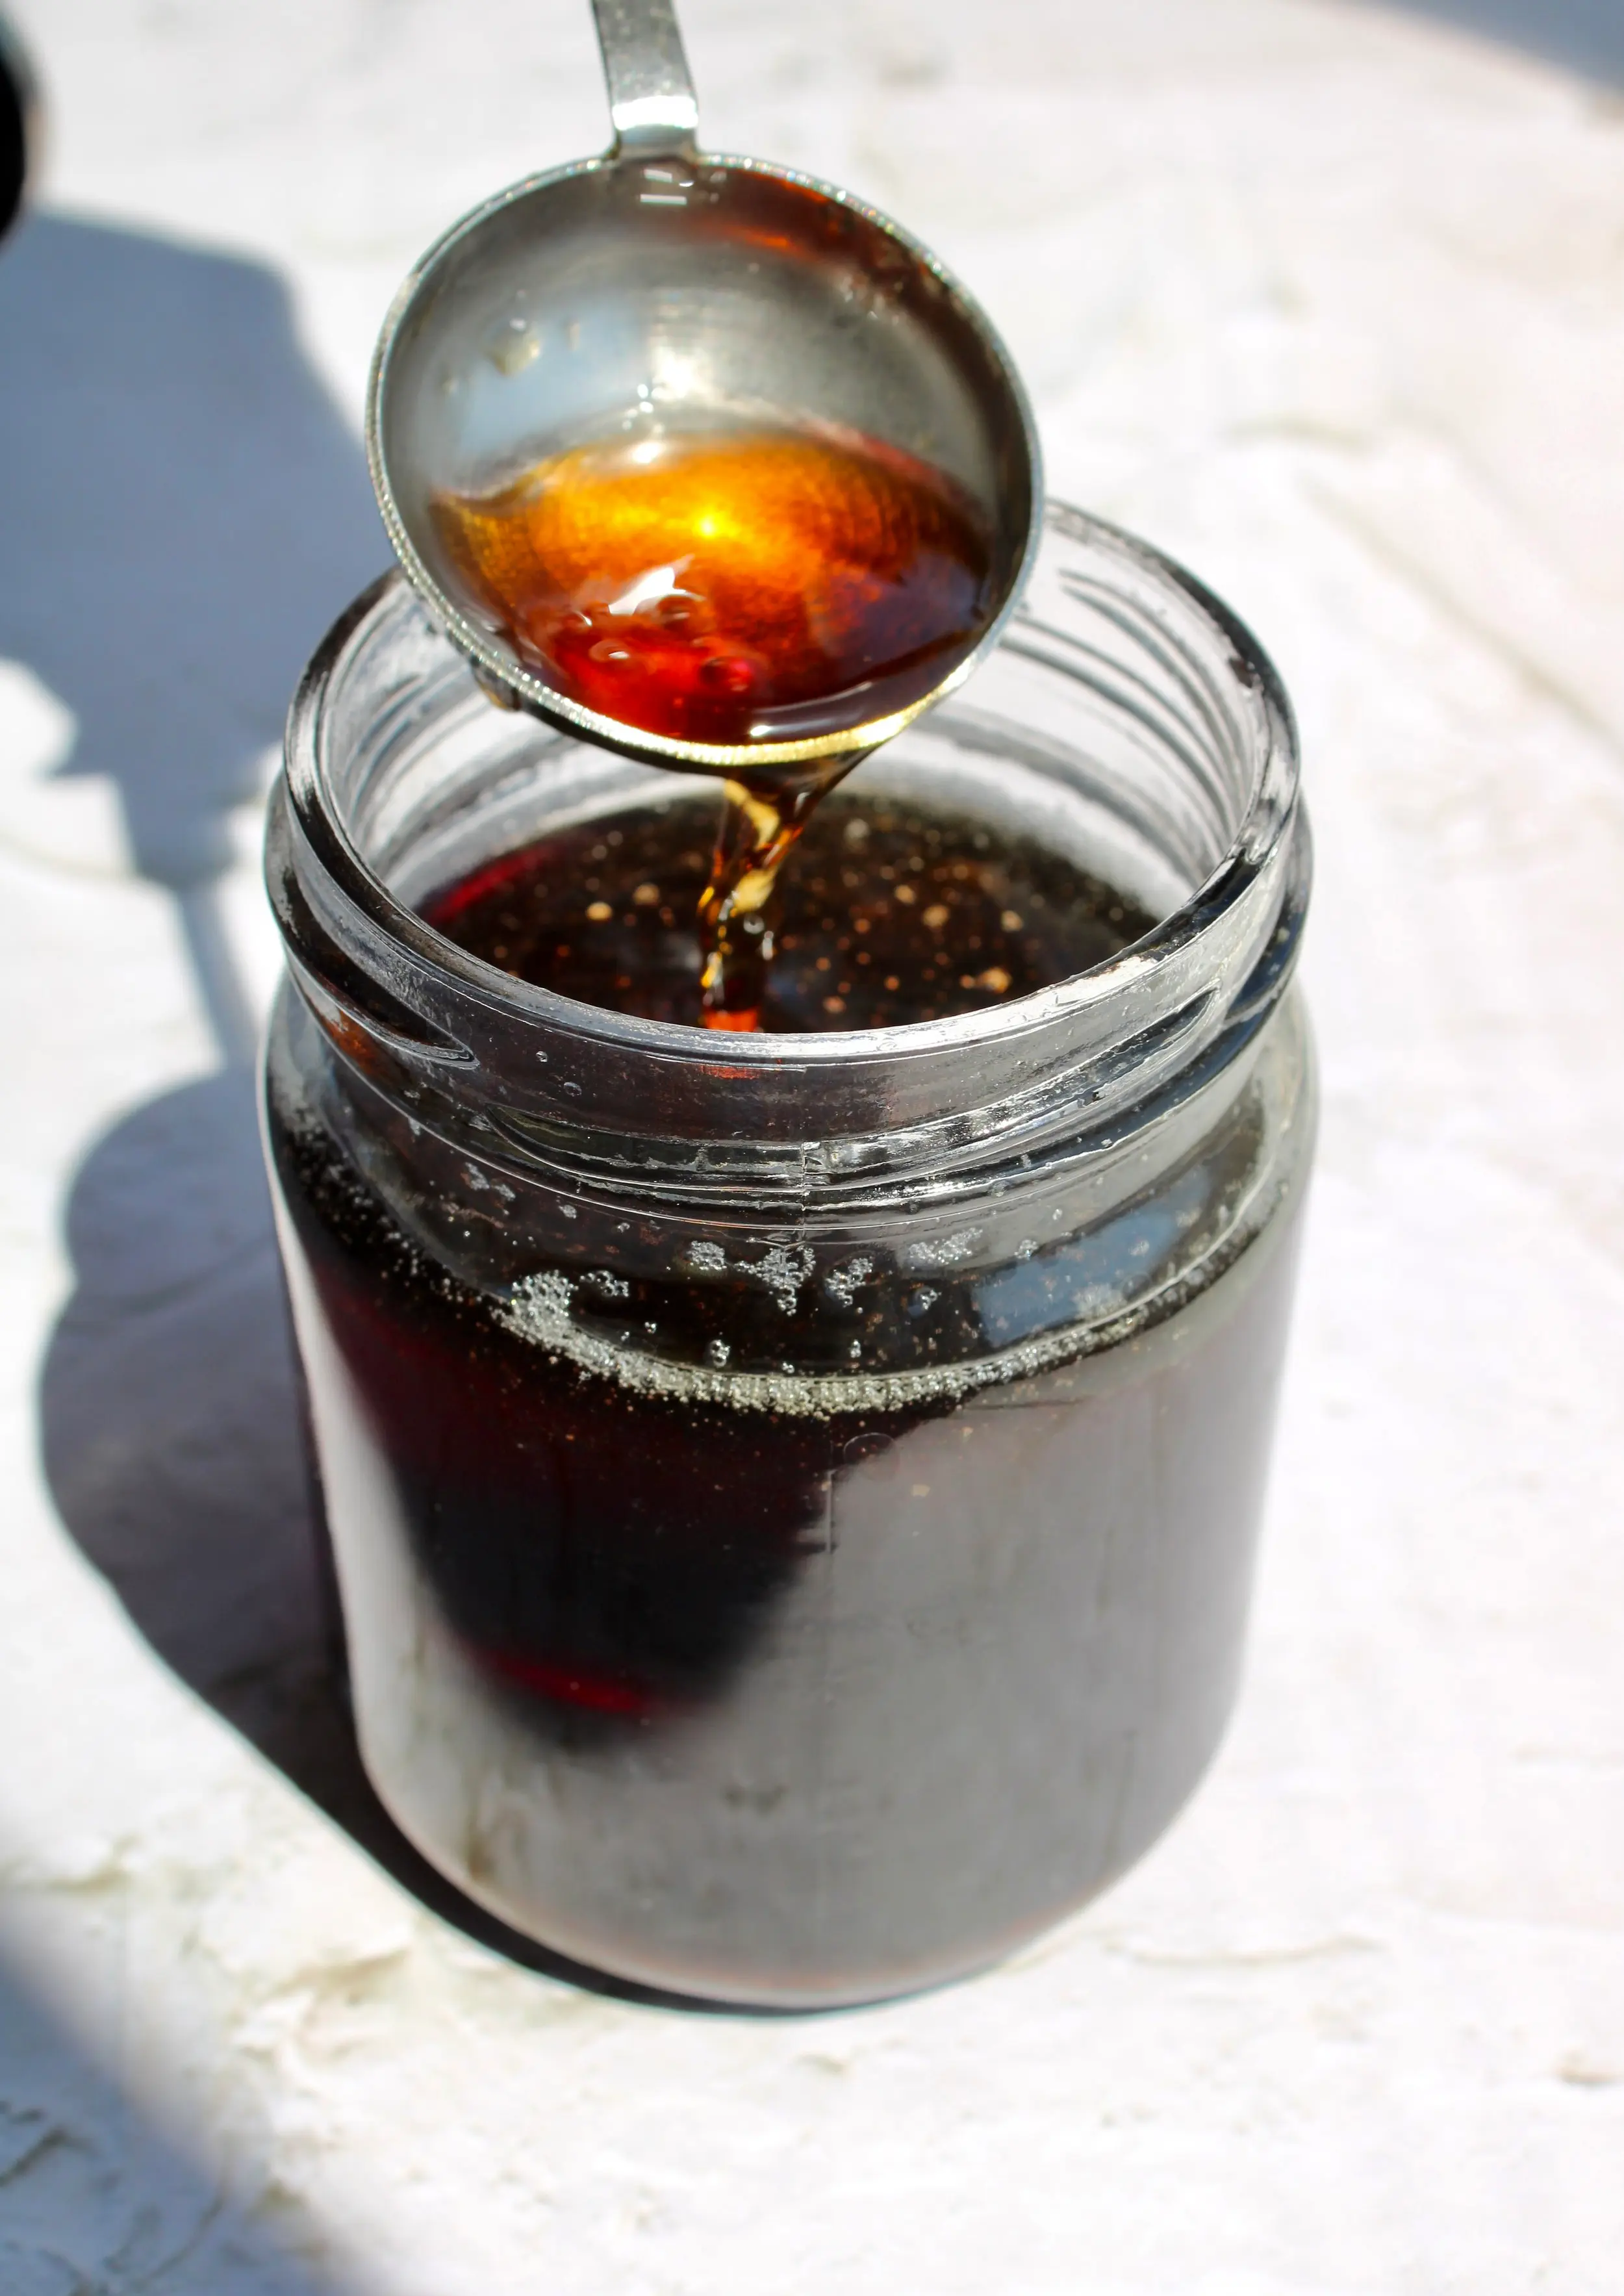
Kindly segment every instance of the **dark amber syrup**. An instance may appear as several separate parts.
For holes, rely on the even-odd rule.
[[[365,1427],[343,1439],[377,1447],[427,1595],[480,1675],[520,1703],[539,1730],[577,1746],[680,1718],[723,1693],[796,1570],[829,1472],[831,1430],[823,1423],[653,1396],[580,1372],[507,1330],[484,1298],[430,1265],[353,1168],[315,1134],[288,1122],[273,1101],[269,1126],[278,1176],[326,1328],[365,1413]]]
[[[881,1028],[982,1009],[1046,987],[1103,961],[1152,926],[1149,914],[1053,850],[965,818],[931,813],[882,795],[865,800],[842,789],[814,812],[782,877],[775,923],[761,930],[759,1026],[775,1032]],[[701,961],[691,920],[708,883],[715,802],[698,792],[555,834],[496,860],[422,905],[426,920],[463,948],[514,975],[588,1003],[652,1019],[693,1023],[701,1018]]]
[[[426,1258],[326,1136],[284,1118],[273,1085],[269,1126],[283,1189],[330,1331],[381,1449],[425,1583],[471,1660],[547,1732],[577,1745],[677,1719],[720,1696],[755,1648],[775,1604],[814,1549],[833,1475],[888,1451],[915,1424],[954,1409],[951,1394],[899,1409],[880,1403],[812,1417],[650,1392],[578,1369],[513,1331],[486,1298]],[[808,1031],[906,1024],[994,1005],[1102,962],[1152,924],[1144,913],[1053,852],[974,821],[841,791],[813,818],[786,879],[762,1020],[768,1029]],[[685,793],[671,804],[630,810],[499,857],[423,905],[436,928],[495,965],[586,1002],[660,1021],[696,1020],[700,993],[692,901],[706,880],[710,801]],[[997,1343],[972,1282],[937,1271],[877,1278],[849,1293],[803,1293],[792,1323],[757,1282],[631,1276],[603,1295],[603,1309],[691,1361],[775,1371],[791,1334],[803,1370],[848,1374],[955,1365]],[[1020,1414],[997,1421],[1019,1442]]]

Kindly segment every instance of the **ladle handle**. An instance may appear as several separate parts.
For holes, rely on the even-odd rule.
[[[614,154],[685,155],[695,151],[699,111],[672,0],[592,0],[615,134]]]

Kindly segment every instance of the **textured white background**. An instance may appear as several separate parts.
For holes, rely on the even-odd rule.
[[[0,1620],[0,2285],[8,2296],[742,2296],[840,2288],[848,2296],[1614,2296],[1624,2271],[1624,104],[1600,88],[1413,20],[1309,0],[685,0],[709,140],[803,164],[868,193],[942,249],[1005,328],[1038,398],[1054,489],[1148,532],[1231,598],[1275,651],[1300,709],[1321,862],[1308,974],[1325,1063],[1325,1136],[1245,1701],[1219,1767],[1173,1836],[1109,1899],[995,1976],[921,2002],[820,2021],[693,2017],[616,2000],[516,1966],[422,1907],[340,1759],[316,1673],[290,1402],[242,1058],[275,959],[255,888],[256,796],[298,660],[383,555],[354,441],[367,349],[398,275],[447,217],[504,179],[601,144],[605,125],[585,0],[25,0],[54,113],[45,219],[0,253],[0,918],[6,986]]]

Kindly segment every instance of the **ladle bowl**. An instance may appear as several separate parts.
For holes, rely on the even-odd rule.
[[[755,160],[707,155],[697,149],[697,109],[670,0],[594,0],[616,137],[608,153],[531,177],[497,194],[453,226],[416,265],[389,311],[373,359],[367,413],[368,462],[388,531],[406,576],[496,697],[648,762],[721,773],[756,772],[868,750],[959,683],[994,644],[1037,551],[1041,491],[1036,430],[1021,381],[995,330],[969,295],[921,243],[862,201],[809,176]],[[599,442],[782,426],[858,435],[935,468],[969,500],[990,540],[989,614],[927,693],[886,716],[864,718],[860,690],[842,714],[802,735],[726,746],[669,737],[601,715],[521,656],[450,554],[433,513],[437,497],[487,494],[549,456]]]

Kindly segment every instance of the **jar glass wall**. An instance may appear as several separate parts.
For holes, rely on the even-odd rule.
[[[393,1816],[438,1866],[516,1927],[584,1962],[691,1995],[794,2006],[874,1998],[978,1967],[1088,1898],[1149,1846],[1200,1778],[1234,1700],[1313,1114],[1304,1021],[1289,984],[1308,890],[1308,844],[1289,711],[1256,643],[1203,592],[1152,553],[1078,513],[1052,510],[1036,577],[1003,644],[967,689],[859,768],[853,803],[898,801],[1040,840],[1162,921],[1107,964],[988,1009],[891,1029],[726,1038],[583,1004],[500,972],[430,929],[415,905],[542,832],[692,800],[693,785],[493,709],[393,576],[357,604],[316,658],[294,709],[267,860],[291,968],[267,1050],[267,1141],[340,1585],[362,1753]]]

